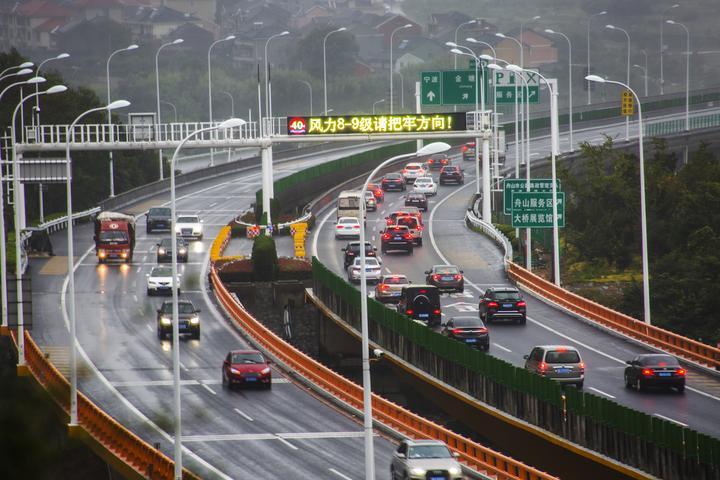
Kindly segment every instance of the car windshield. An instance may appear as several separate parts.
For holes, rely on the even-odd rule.
[[[432,155],[431,158],[432,159],[436,161],[438,161],[446,158],[444,154],[434,154],[436,155]]]
[[[125,232],[121,231],[104,231],[100,232],[99,239],[100,242],[119,242],[127,240],[127,236]]]
[[[420,445],[416,446],[410,446],[408,450],[408,458],[411,459],[436,458],[451,458],[452,456],[446,446],[442,445]]]
[[[438,266],[436,267],[435,268],[435,273],[440,274],[455,274],[459,273],[459,269],[457,267],[453,266]]]
[[[149,211],[149,215],[154,216],[170,216],[171,214],[171,209],[169,208],[151,208]]]
[[[187,216],[183,217],[178,217],[177,219],[177,223],[199,223],[199,218],[197,217],[190,216]]]
[[[398,174],[389,174],[385,176],[384,179],[389,180],[400,180],[401,178],[402,177]]]
[[[417,170],[421,168],[419,165],[407,165],[406,168],[408,170]]]
[[[389,233],[402,234],[407,233],[408,229],[404,226],[395,226],[391,227],[388,227],[386,231]]]
[[[257,352],[250,352],[246,353],[233,353],[231,361],[234,364],[264,364],[265,360],[261,354]]]
[[[374,195],[372,191],[366,190],[365,193],[366,198],[370,199],[374,199]]]
[[[520,296],[519,292],[507,291],[499,291],[497,292],[496,293],[496,298],[503,301],[506,300],[511,300],[516,301],[521,299]]]
[[[359,222],[355,219],[349,218],[341,218],[338,222],[338,223],[343,224],[352,224],[357,225],[358,223]]]
[[[580,363],[580,358],[578,352],[574,350],[554,350],[546,352],[545,362],[550,364],[567,363]]]
[[[660,366],[678,366],[679,364],[678,360],[674,357],[667,355],[649,355],[647,356],[641,357],[641,364],[645,366],[655,365]]]
[[[188,314],[195,313],[194,307],[191,303],[183,302],[178,303],[178,314]],[[162,305],[162,313],[172,313],[172,302],[167,302]]]
[[[417,218],[408,216],[403,216],[405,217],[398,217],[396,222],[399,226],[400,225],[406,226],[411,229],[417,228]]]
[[[406,277],[397,277],[386,277],[383,281],[384,284],[393,284],[397,285],[402,284],[407,284],[409,283]]]
[[[154,277],[171,277],[172,275],[172,270],[171,268],[163,267],[157,267],[152,269],[151,276]]]
[[[480,319],[472,317],[457,317],[452,319],[453,325],[456,327],[484,327],[484,325]]]
[[[366,266],[379,266],[378,260],[374,258],[366,258],[365,261]],[[356,258],[355,261],[355,266],[359,266],[361,262],[361,258]]]
[[[341,209],[359,209],[359,196],[357,197],[343,197],[338,200],[338,207]]]
[[[432,183],[432,179],[424,177],[422,177],[416,180],[416,184],[430,184]]]

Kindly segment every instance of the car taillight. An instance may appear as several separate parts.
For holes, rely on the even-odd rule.
[[[413,310],[411,309],[407,309],[406,312],[407,315],[411,315],[413,314]]]
[[[405,239],[412,240],[412,234],[408,233],[404,235],[404,237]]]
[[[465,152],[468,150],[468,146],[464,145],[461,148],[462,151]]]
[[[385,240],[387,240],[391,238],[391,235],[388,233],[384,233],[386,234],[383,234],[382,238]]]
[[[488,332],[487,328],[483,327],[479,329],[478,332],[479,333],[483,334]]]
[[[462,278],[462,276],[458,274],[457,274],[455,275],[454,276],[455,280],[461,280]]]
[[[463,331],[463,330],[459,328],[454,328],[456,329],[452,329],[452,333],[456,335],[462,333]]]
[[[380,189],[376,189],[374,193],[376,197],[378,197],[382,196],[382,190]]]
[[[342,225],[338,225],[337,224],[336,229],[342,229],[345,227]]]
[[[580,370],[582,371],[580,372],[584,372],[585,368],[585,364],[584,362],[580,362],[578,365]]]
[[[653,374],[653,370],[649,369],[643,369],[642,371],[642,375],[647,376],[652,376]]]
[[[386,220],[386,224],[388,225],[392,225],[393,223],[392,224],[392,220],[391,218],[387,218]]]
[[[539,365],[539,369],[541,373],[547,372],[546,371],[548,367],[546,363],[542,362]]]
[[[524,307],[526,306],[526,302],[524,301],[520,301],[518,302],[517,303],[517,307]]]
[[[418,225],[416,229],[419,231],[422,231],[423,229],[423,227]]]
[[[437,280],[436,281],[440,279],[440,275],[436,274],[433,274],[432,276],[433,280]]]
[[[403,169],[401,173],[404,174],[408,173],[409,172],[405,169]]]
[[[487,307],[490,308],[498,308],[498,306],[499,306],[497,302],[491,301],[492,302],[488,302]]]
[[[440,309],[436,309],[432,312],[435,314],[439,314],[441,313]]]
[[[675,373],[680,376],[685,376],[686,374],[686,370],[684,369],[677,369]]]

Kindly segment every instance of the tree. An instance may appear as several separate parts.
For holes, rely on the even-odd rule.
[[[329,26],[313,30],[300,40],[294,50],[295,66],[308,72],[312,75],[319,78],[323,78],[323,38],[330,32],[338,28]],[[326,59],[328,72],[332,71],[336,75],[350,72],[358,54],[358,47],[354,36],[347,32],[339,32],[333,34],[326,43]]]

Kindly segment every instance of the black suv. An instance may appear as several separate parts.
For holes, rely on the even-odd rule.
[[[406,186],[405,181],[402,175],[398,173],[389,173],[382,178],[380,183],[382,190],[386,191],[393,190],[406,191]]]
[[[479,302],[479,315],[486,323],[498,319],[507,319],[514,320],[518,323],[522,324],[526,324],[526,303],[517,288],[513,287],[491,287],[486,290]]]
[[[429,327],[438,326],[441,324],[441,312],[440,293],[437,287],[426,285],[414,285],[405,287],[402,289],[399,302],[397,306],[398,313],[404,314],[414,319],[426,322]]]
[[[447,165],[450,165],[450,159],[447,154],[443,153],[435,154],[430,156],[430,157],[427,161],[427,165],[430,170],[436,170],[441,168]]]
[[[196,309],[192,303],[188,300],[178,300],[178,322],[180,334],[188,334],[195,339],[200,339],[200,323],[199,316],[200,310]],[[161,307],[157,311],[157,334],[159,339],[163,340],[167,334],[172,334],[172,316],[173,306],[172,301],[169,300],[162,303]]]
[[[428,201],[426,195],[421,193],[408,193],[405,197],[405,201],[404,206],[413,206],[423,211],[428,211]]]
[[[464,184],[464,174],[462,169],[458,166],[446,166],[442,168],[439,177],[439,185],[450,183]]]
[[[359,258],[360,254],[360,241],[355,241],[353,242],[349,242],[345,247],[341,248],[344,253],[344,270],[348,270],[347,269],[349,265],[353,264],[355,258]],[[365,241],[365,253],[366,257],[376,257],[377,248],[372,245],[371,242]]]
[[[163,238],[157,245],[157,257],[156,259],[158,263],[167,262],[172,262],[173,251],[171,238]],[[177,261],[180,262],[187,263],[188,259],[188,246],[184,239],[177,237]]]
[[[146,233],[151,233],[154,231],[170,231],[171,227],[171,208],[167,207],[151,207],[146,215]]]
[[[381,252],[384,253],[391,250],[403,250],[412,255],[414,247],[414,237],[407,226],[395,225],[387,226],[382,233],[381,240]]]

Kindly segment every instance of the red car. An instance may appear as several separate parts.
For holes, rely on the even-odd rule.
[[[377,184],[373,183],[369,183],[367,187],[367,190],[372,192],[378,204],[384,201],[384,190]]]
[[[259,351],[255,350],[236,350],[228,353],[223,363],[222,370],[222,385],[231,388],[234,384],[251,385],[261,385],[267,389],[271,389],[272,379],[272,375],[269,363]]]

